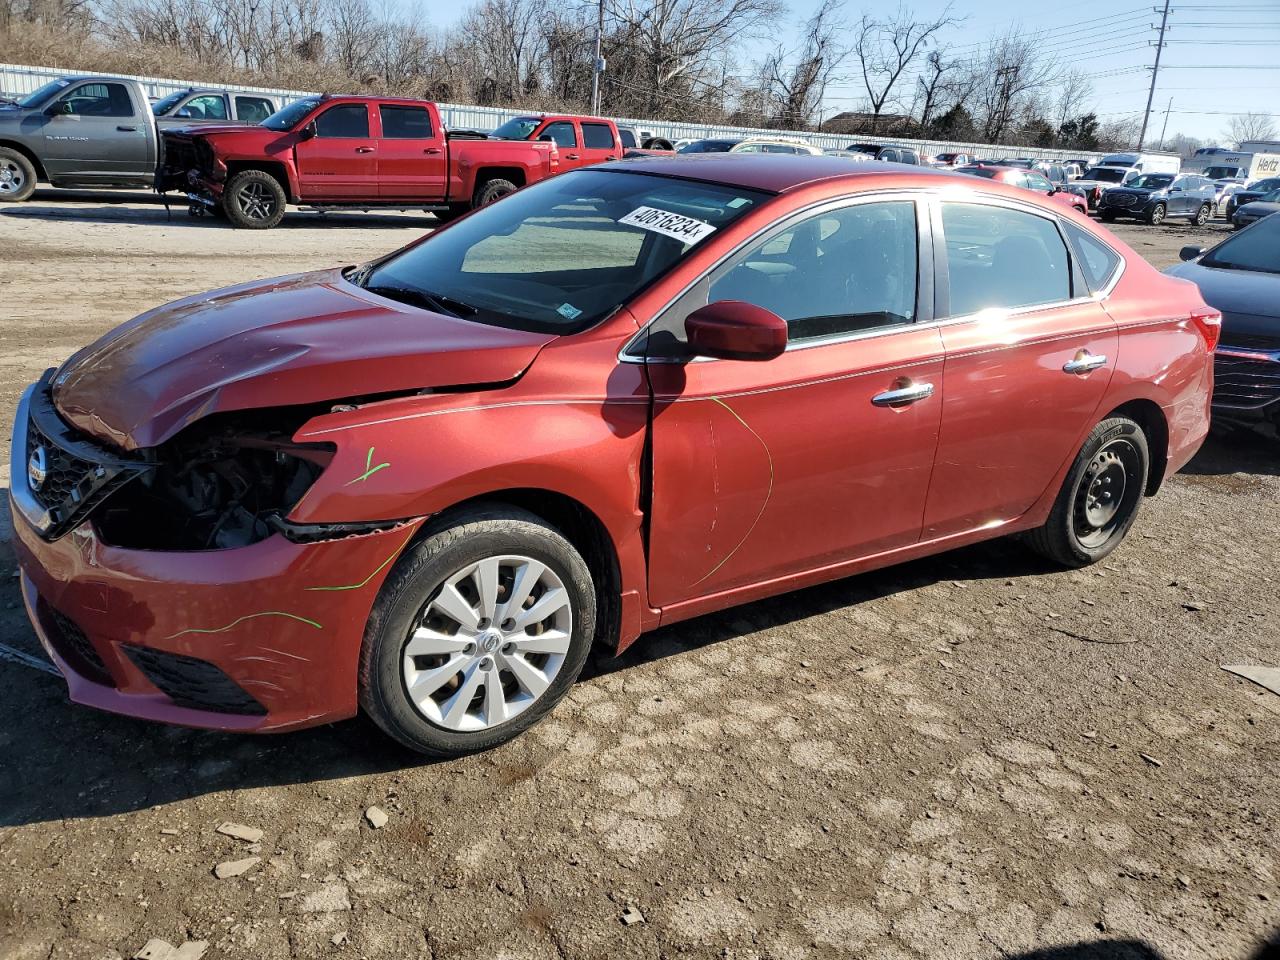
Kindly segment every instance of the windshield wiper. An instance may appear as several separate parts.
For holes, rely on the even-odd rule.
[[[408,304],[421,307],[456,318],[462,318],[477,313],[476,309],[464,303],[416,289],[389,285],[375,285],[363,287],[370,292]]]

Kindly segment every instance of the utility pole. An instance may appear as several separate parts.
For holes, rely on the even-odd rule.
[[[1145,140],[1146,132],[1157,82],[1158,72],[1164,41],[1170,4],[1170,0],[1164,0],[1163,14],[1159,31],[1159,37],[1156,47],[1156,54],[1153,68],[1148,100],[1144,114],[1137,146],[1137,150],[1141,152]]]
[[[592,115],[600,115],[600,78],[605,69],[605,64],[602,54],[602,46],[604,22],[604,0],[598,0],[598,20],[595,41],[592,92]]]
[[[1165,149],[1165,141],[1169,116],[1171,112],[1172,100],[1172,96],[1171,96],[1166,110],[1160,141],[1160,148],[1161,150]]]

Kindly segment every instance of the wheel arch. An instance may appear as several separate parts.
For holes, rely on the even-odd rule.
[[[1145,398],[1136,398],[1122,404],[1109,412],[1103,419],[1120,416],[1134,420],[1142,429],[1147,441],[1151,462],[1145,492],[1148,497],[1157,493],[1165,477],[1168,463],[1169,441],[1169,427],[1164,411],[1155,401]]]
[[[41,162],[34,152],[26,145],[18,141],[0,138],[0,148],[11,149],[25,157],[32,165],[36,173],[38,180],[48,182],[48,176]]]
[[[473,195],[480,190],[489,182],[495,179],[505,179],[515,184],[518,188],[526,185],[527,179],[526,171],[520,167],[485,166],[476,169],[473,185]]]

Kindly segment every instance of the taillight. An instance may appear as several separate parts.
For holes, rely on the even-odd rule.
[[[1222,314],[1216,310],[1193,311],[1190,318],[1204,338],[1208,349],[1211,352],[1215,350],[1220,338],[1222,323]]]

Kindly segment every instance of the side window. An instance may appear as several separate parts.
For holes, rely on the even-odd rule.
[[[270,101],[264,98],[245,96],[236,96],[236,103],[237,116],[240,120],[250,123],[257,124],[271,115],[274,111]]]
[[[1030,189],[1042,192],[1047,193],[1052,189],[1052,185],[1049,180],[1039,173],[1029,172],[1026,175],[1026,186]]]
[[[577,138],[572,122],[559,121],[548,125],[539,136],[540,138],[551,137],[558,147],[578,147]]]
[[[1066,247],[1053,219],[1001,206],[944,202],[942,210],[950,293],[950,316],[966,316],[990,308],[1013,308],[1060,302],[1071,298],[1070,264]]]
[[[1091,290],[1096,291],[1103,289],[1111,279],[1121,262],[1121,256],[1087,230],[1066,221],[1065,228],[1077,255],[1077,259],[1085,278]]]
[[[133,117],[133,107],[127,88],[120,83],[87,83],[76,87],[59,99],[60,112],[69,115],[107,117]]]
[[[369,125],[368,110],[366,104],[339,104],[323,112],[316,120],[317,136],[323,138],[367,138],[369,134]]]
[[[202,119],[223,120],[227,119],[225,100],[221,95],[202,95],[191,99],[178,110],[176,115],[196,119]]]
[[[761,145],[756,143],[746,143],[739,146],[731,152],[746,153],[756,153],[761,152]]]
[[[787,320],[793,342],[825,338],[875,328],[913,322],[916,311],[918,252],[915,204],[910,200],[865,203],[811,216],[770,236],[738,256],[712,280],[707,301],[742,300],[766,308]]]
[[[382,124],[382,137],[388,139],[432,139],[433,131],[429,111],[421,107],[381,104],[379,108]]]
[[[611,149],[615,146],[611,129],[605,124],[583,122],[582,127],[584,147],[591,149]]]
[[[620,128],[619,133],[621,144],[624,148],[632,149],[637,147],[635,136],[633,131],[628,128]]]

